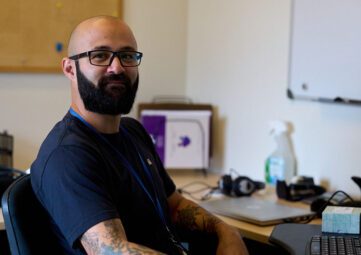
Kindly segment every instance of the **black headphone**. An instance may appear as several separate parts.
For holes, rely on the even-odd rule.
[[[223,194],[230,196],[234,196],[238,197],[243,196],[249,196],[254,192],[257,190],[265,188],[265,184],[262,182],[253,181],[249,178],[245,176],[241,176],[237,177],[234,181],[231,176],[232,175],[223,175],[219,181],[218,184],[219,188]]]
[[[297,201],[305,198],[319,195],[323,194],[326,190],[321,186],[315,185],[312,177],[308,177],[302,176],[300,180],[299,180],[295,183],[291,183],[288,187],[285,181],[277,180],[277,184],[276,188],[278,197],[281,198],[292,201]]]

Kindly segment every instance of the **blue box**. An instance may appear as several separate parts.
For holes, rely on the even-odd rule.
[[[332,206],[327,206],[325,210],[322,213],[322,232],[331,233],[354,234],[360,234],[360,222],[361,208],[350,207]]]

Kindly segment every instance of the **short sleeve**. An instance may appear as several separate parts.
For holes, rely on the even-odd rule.
[[[59,146],[51,155],[45,167],[41,181],[41,187],[38,194],[39,198],[43,203],[55,223],[71,247],[73,247],[78,238],[91,227],[103,221],[110,219],[119,217],[118,213],[105,184],[105,178],[102,173],[101,161],[91,153],[82,148],[73,146]]]

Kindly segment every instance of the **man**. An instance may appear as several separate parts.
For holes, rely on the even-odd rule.
[[[72,100],[71,107],[65,118],[55,126],[43,143],[37,158],[31,167],[31,183],[37,197],[47,211],[53,231],[66,254],[181,254],[185,251],[179,240],[177,231],[181,229],[193,232],[216,233],[218,238],[217,254],[249,254],[238,232],[194,203],[184,198],[176,191],[175,186],[161,164],[150,139],[141,125],[131,118],[121,118],[121,114],[127,114],[132,107],[138,86],[138,68],[142,55],[137,49],[136,41],[130,28],[116,17],[100,16],[83,21],[72,32],[68,47],[68,56],[62,60],[63,73],[70,79]]]

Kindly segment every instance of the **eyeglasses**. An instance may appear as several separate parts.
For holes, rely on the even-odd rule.
[[[77,60],[83,57],[88,56],[89,58],[90,64],[97,66],[110,66],[116,55],[120,61],[121,65],[124,67],[135,67],[140,65],[142,56],[143,56],[143,53],[135,51],[121,51],[115,52],[108,50],[92,50],[94,51],[89,51],[69,57],[69,58],[73,60]]]

